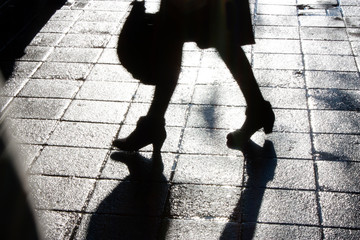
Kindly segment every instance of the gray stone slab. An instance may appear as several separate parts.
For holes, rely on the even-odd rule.
[[[113,82],[91,81],[86,81],[78,93],[76,97],[78,99],[98,100],[117,101],[124,101],[129,102],[132,98],[138,86],[138,83],[133,83]]]
[[[90,73],[87,79],[87,80],[100,81],[109,81],[130,82],[139,82],[133,78],[130,73],[126,72],[128,71],[120,65],[104,64],[96,64]]]
[[[72,23],[72,21],[48,21],[40,31],[42,33],[64,33],[68,32]]]
[[[60,39],[63,35],[59,33],[38,33],[32,40],[29,45],[32,46],[47,46],[51,47],[56,45],[56,44]]]
[[[309,240],[309,239],[313,240],[317,240],[321,239],[321,232],[320,228],[303,226],[289,225],[265,224],[262,223],[254,224],[249,223],[242,225],[242,239],[296,239]]]
[[[256,69],[272,69],[291,70],[302,70],[303,68],[302,58],[301,55],[297,54],[264,54],[256,53],[258,54],[254,54],[254,60],[253,67]]]
[[[260,39],[299,39],[299,31],[297,26],[255,26],[255,34],[256,42]]]
[[[223,105],[238,106],[245,106],[245,101],[241,92],[238,86],[235,82],[231,83],[227,83],[219,85],[196,85],[194,91],[193,97],[192,99],[192,103],[199,104]]]
[[[111,49],[103,49],[103,51],[100,57],[97,62],[99,63],[112,64],[120,64],[119,58],[117,53],[117,49],[113,48],[109,48]]]
[[[13,62],[13,60],[10,62],[3,62],[5,66],[10,67],[12,70],[11,74],[7,80],[6,78],[7,82],[9,79],[12,80],[26,80],[23,78],[27,78],[33,75],[34,71],[38,68],[40,64],[39,62],[25,61],[17,61]]]
[[[175,154],[162,153],[160,157],[161,157],[162,164],[157,162],[159,159],[157,155],[154,159],[151,152],[143,152],[135,153],[119,152],[113,151],[106,161],[106,164],[102,172],[101,177],[104,178],[123,180],[130,177],[135,174],[136,175],[142,175],[144,171],[147,174],[152,171],[161,171],[161,168],[163,168],[164,182],[165,180],[169,181],[173,170],[174,162],[176,158]],[[133,165],[130,164],[133,163]]]
[[[360,195],[358,194],[340,193],[320,192],[320,201],[323,223],[324,226],[338,227],[342,227],[359,228],[360,223],[359,222],[360,217],[359,215],[360,211],[359,207]]]
[[[306,55],[304,56],[305,64],[305,70],[315,70],[336,71],[357,71],[355,60],[353,56],[347,56],[327,55]]]
[[[78,211],[82,210],[89,193],[94,186],[95,181],[90,179],[59,177],[43,176],[37,175],[33,175],[29,178],[29,182],[31,190],[31,196],[34,200],[35,208],[39,209],[54,210]]]
[[[108,124],[89,123],[69,122],[60,122],[56,128],[48,141],[49,144],[54,145],[82,147],[107,148],[110,146],[113,139],[119,127],[118,125]]]
[[[246,161],[244,182],[246,186],[250,187],[273,188],[281,188],[297,190],[298,189],[302,189],[315,190],[315,178],[314,173],[313,162],[309,160],[299,160],[277,159],[276,158],[270,159],[251,159],[251,158]]]
[[[190,127],[213,128],[219,129],[220,128],[233,129],[240,128],[245,119],[245,108],[237,107],[228,107],[205,105],[194,105],[190,107],[189,115],[187,121],[187,126]]]
[[[115,102],[96,101],[80,100],[74,100],[68,108],[65,113],[62,119],[64,120],[86,122],[111,123],[119,123],[123,122],[126,113],[129,107],[129,103]]]
[[[102,49],[94,48],[71,48],[67,47],[65,48],[59,47],[54,49],[54,50],[50,55],[47,60],[49,61],[56,62],[66,62],[87,63],[96,63],[102,51]]]
[[[227,69],[226,65],[222,60],[218,52],[211,49],[213,51],[204,51],[201,60],[201,67],[208,68],[216,68],[215,71],[218,71],[222,69],[226,71]],[[209,70],[211,69],[207,69],[205,70]],[[224,77],[223,75],[222,77]]]
[[[299,40],[294,40],[274,39],[257,39],[255,44],[252,50],[256,53],[284,53],[295,54],[299,54],[301,53],[300,42]]]
[[[337,72],[317,71],[306,71],[305,73],[307,84],[309,88],[328,88],[351,89],[359,89],[359,83],[358,85],[359,78],[359,74],[356,72],[341,72],[335,71]]]
[[[157,232],[160,226],[160,218],[140,216],[142,217],[123,216],[108,214],[84,214],[84,216],[74,239],[142,239],[156,239]]]
[[[43,46],[27,46],[24,50],[24,55],[21,56],[20,60],[25,61],[44,61],[49,54],[50,54],[52,50],[51,47]]]
[[[358,230],[347,229],[331,228],[324,228],[324,239],[329,240],[341,239],[342,238],[344,239],[355,240],[360,238],[360,231]]]
[[[54,99],[46,98],[48,99],[36,98],[15,98],[10,104],[8,108],[8,117],[13,118],[23,118],[58,119],[62,116],[65,110],[68,106],[71,100],[58,99]]]
[[[31,169],[31,173],[49,175],[73,176],[82,177],[90,177],[95,178],[99,175],[101,167],[103,163],[108,152],[108,150],[93,149],[81,148],[75,148],[57,147],[49,146],[44,148],[40,155],[34,163]]]
[[[344,40],[348,40],[348,37],[345,28],[336,28],[316,27],[301,27],[300,30],[301,38],[303,39],[330,40],[337,40],[335,41]]]
[[[318,225],[317,207],[315,193],[316,192],[310,191],[278,190],[272,189],[255,189],[252,188],[244,190],[242,198],[242,222],[263,222],[295,224]]]
[[[298,110],[278,109],[274,109],[275,116],[276,118],[273,130],[275,131],[282,132],[309,132],[310,128],[308,118],[308,112],[305,110]]]
[[[8,80],[1,89],[0,93],[2,97],[3,96],[10,97],[16,96],[19,92],[24,86],[27,83],[28,79],[24,78],[13,78],[9,80]]]
[[[209,67],[201,67],[199,70],[198,76],[196,82],[198,84],[223,84],[234,83],[234,79],[229,70],[225,67],[220,67],[223,65],[222,64],[218,62],[217,64],[213,63],[206,64]],[[203,59],[202,63],[204,64],[205,61]]]
[[[207,220],[197,220],[175,219],[164,219],[162,223],[161,235],[160,236],[161,239],[176,240],[186,240],[190,239],[205,240],[210,240],[225,239],[232,240],[239,239],[240,227],[239,223],[232,222],[226,223],[217,221]]]
[[[313,131],[316,133],[337,133],[358,134],[360,131],[360,126],[358,121],[360,114],[359,112],[351,111],[331,111],[313,110],[310,112],[311,118]]]
[[[243,157],[227,156],[215,156],[207,155],[209,156],[199,155],[180,155],[180,156],[177,162],[176,169],[173,181],[176,183],[188,183],[203,184],[226,185],[242,186],[243,166]]]
[[[35,158],[36,157],[38,156],[40,151],[42,148],[42,146],[36,145],[23,144],[19,144],[17,145],[16,145],[13,152],[15,156],[15,161],[17,161],[23,168],[26,172],[29,169]]]
[[[360,41],[356,41],[358,42],[350,42],[352,47],[352,49],[354,53],[355,56],[359,56],[360,54]]]
[[[82,13],[82,11],[80,10],[62,10],[59,9],[51,16],[51,20],[54,21],[74,21],[78,19],[78,18]]]
[[[268,87],[270,88],[261,88],[262,93],[265,99],[269,101],[272,105],[273,108],[300,109],[305,109],[307,108],[306,101],[307,103],[305,89],[283,88],[272,88]]]
[[[360,17],[349,17],[345,16],[345,21],[346,27],[353,28],[357,28],[359,25],[360,21]]]
[[[104,180],[100,180],[96,183],[96,187],[86,211],[89,212],[95,212],[99,214],[115,214],[129,216],[159,216],[162,214],[165,204],[168,188],[167,183],[162,183],[157,180],[151,180],[150,176],[140,176],[134,181],[124,181]]]
[[[202,54],[201,51],[183,51],[182,60],[182,66],[191,67],[199,67],[201,62],[201,58]]]
[[[256,22],[255,23],[256,26],[298,26],[298,21],[297,16],[290,16],[272,15],[259,15]]]
[[[349,37],[349,40],[353,40],[358,41],[360,40],[360,29],[355,27],[353,28],[347,28],[347,32]]]
[[[88,74],[92,66],[90,64],[82,63],[72,63],[62,62],[64,63],[56,62],[46,62],[41,65],[41,66],[35,73],[33,76],[34,78],[51,79],[56,79],[79,80],[84,80],[85,78]]]
[[[125,11],[121,13],[117,11],[96,11],[102,9],[95,9],[97,10],[88,11],[84,11],[82,15],[78,18],[78,21],[98,22],[120,22],[120,21],[124,16],[126,12]],[[116,1],[114,1],[112,2],[116,4]]]
[[[177,184],[172,186],[170,194],[169,202],[167,207],[167,211],[170,216],[176,216],[186,218],[210,218],[208,219],[219,217],[228,218],[236,210],[241,193],[241,189],[237,187],[214,186],[210,185],[205,185]]]
[[[129,7],[129,3],[127,2],[109,1],[97,1],[93,2],[89,2],[84,8],[86,10],[105,10],[110,11],[123,12],[127,11]]]
[[[196,82],[198,75],[198,68],[186,67],[182,67],[181,70],[178,80],[178,83],[187,84],[192,84]]]
[[[316,155],[319,159],[330,160],[340,160],[344,161],[348,160],[359,161],[360,157],[359,152],[360,154],[360,139],[359,135],[352,135],[330,134],[314,134],[314,146]]]
[[[338,17],[318,16],[299,16],[299,18],[300,26],[313,27],[345,27],[345,24],[342,18]]]
[[[290,5],[288,6],[296,5],[296,1],[294,0],[272,0],[271,3],[271,4],[280,5]],[[259,4],[267,4],[270,3],[266,0],[259,0],[258,3]]]
[[[19,94],[19,96],[28,97],[34,97],[55,98],[72,98],[79,89],[83,82],[79,81],[65,80],[59,80],[37,79],[30,79],[27,83],[22,89]]]
[[[318,178],[319,185],[323,190],[327,191],[356,192],[360,192],[360,188],[358,184],[359,180],[360,180],[360,176],[359,172],[360,164],[356,162],[345,162],[323,161],[318,161],[317,164]]]
[[[341,110],[356,111],[360,109],[360,91],[352,90],[330,89],[316,89],[309,91],[309,108],[314,109]]]
[[[267,87],[288,88],[304,88],[305,84],[303,71],[291,70],[273,70],[259,69],[255,69],[254,74],[256,78],[259,85],[263,87]]]
[[[116,22],[93,22],[79,21],[74,24],[69,32],[69,33],[80,34],[105,34],[107,35],[115,33],[118,23]]]
[[[58,45],[58,46],[65,47],[70,47],[91,48],[101,48],[105,47],[108,42],[110,38],[110,36],[109,35],[99,34],[66,34],[61,40]]]
[[[12,119],[7,122],[8,123],[9,133],[13,139],[17,142],[21,143],[40,144],[44,144],[49,137],[50,134],[53,130],[55,128],[56,122],[55,120],[46,120],[24,119]]]
[[[66,239],[70,238],[70,235],[75,227],[80,215],[81,214],[73,212],[55,211],[41,210],[37,210],[36,213],[39,219],[39,226],[44,238],[47,239]]]
[[[340,55],[353,55],[352,50],[350,45],[348,41],[327,41],[307,40],[302,40],[302,50],[304,54],[319,54]]]
[[[297,14],[297,10],[296,6],[279,5],[265,4],[258,4],[257,7],[257,14],[262,15],[283,15],[296,16]]]

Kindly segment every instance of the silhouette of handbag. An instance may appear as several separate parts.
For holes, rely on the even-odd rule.
[[[153,72],[154,68],[152,67],[153,49],[155,39],[154,38],[154,28],[155,19],[157,14],[145,13],[145,1],[134,0],[131,4],[132,8],[124,24],[119,37],[117,51],[120,62],[134,78],[145,84],[152,85],[156,85]]]

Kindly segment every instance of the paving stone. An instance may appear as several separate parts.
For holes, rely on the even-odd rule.
[[[92,63],[96,62],[100,55],[102,51],[102,49],[87,48],[55,48],[54,52],[48,57],[49,62],[50,61],[59,62],[71,62],[88,63]]]
[[[0,96],[0,112],[3,112],[8,105],[12,100],[14,98],[10,97],[6,97]]]
[[[360,210],[359,212],[359,207],[360,195],[358,194],[340,193],[320,192],[320,201],[323,223],[324,226],[341,227],[359,228],[359,224],[358,220],[360,216],[359,217]]]
[[[165,180],[169,181],[171,176],[176,155],[172,154],[162,153],[161,158],[163,166],[159,165],[155,161],[159,158],[154,159],[151,152],[145,152],[133,153],[121,152],[113,151],[106,161],[106,164],[102,172],[101,177],[104,178],[123,180],[130,178],[133,178],[134,174],[136,176],[142,175],[143,173],[148,174],[152,171],[159,171],[163,168],[164,182]]]
[[[66,10],[58,10],[51,16],[51,20],[54,21],[74,21],[78,19],[78,18],[82,13],[82,11],[80,10],[70,10],[72,11]]]
[[[360,29],[358,28],[348,28],[346,29],[348,34],[349,40],[354,40],[359,41],[360,37]]]
[[[330,89],[316,89],[309,91],[309,107],[312,109],[340,110],[357,111],[360,109],[360,92],[352,90]]]
[[[321,232],[320,228],[303,226],[289,225],[265,224],[261,223],[255,224],[250,223],[242,225],[242,239],[304,239],[302,240],[310,239],[314,240],[317,239],[321,239]]]
[[[84,9],[89,10],[105,10],[110,11],[125,12],[129,8],[129,4],[128,2],[110,1],[91,1],[86,5]]]
[[[30,118],[53,119],[60,119],[71,100],[52,99],[48,98],[47,99],[35,98],[15,98],[11,103],[8,109],[8,117],[13,118]]]
[[[182,60],[182,66],[193,67],[198,67],[200,65],[201,55],[202,55],[200,51],[183,51]]]
[[[153,217],[141,217],[123,216],[108,214],[84,214],[84,216],[74,239],[120,239],[156,239],[157,232],[160,225],[160,221],[159,218]]]
[[[265,222],[280,223],[313,225],[318,224],[317,209],[315,196],[315,192],[309,191],[279,190],[267,189],[245,189],[242,198],[242,208],[243,222]]]
[[[352,49],[354,53],[354,55],[359,56],[360,54],[360,42],[350,42],[352,47]]]
[[[277,5],[265,4],[258,4],[257,7],[257,14],[262,15],[289,15],[296,16],[297,14],[297,10],[296,6]]]
[[[241,194],[241,189],[237,187],[214,186],[206,185],[177,184],[172,186],[169,201],[167,208],[167,212],[172,216],[176,216],[188,218],[208,218],[210,219],[218,217],[228,218],[236,208]]]
[[[359,74],[356,72],[342,72],[338,71],[334,72],[320,71],[306,71],[305,73],[307,84],[309,88],[328,88],[351,89],[359,89],[359,85],[358,82],[359,78]]]
[[[99,34],[66,34],[59,43],[58,46],[65,47],[70,47],[77,48],[75,47],[82,48],[100,48],[105,47],[108,42],[110,38],[110,36],[109,35]]]
[[[304,88],[305,85],[304,80],[304,75],[302,71],[292,70],[275,70],[259,69],[255,69],[254,74],[256,78],[259,85],[263,87],[267,87],[288,88]]]
[[[76,97],[78,99],[96,100],[119,101],[124,101],[129,102],[132,98],[135,92],[138,87],[138,83],[133,83],[111,82],[89,81],[86,81],[83,85]]]
[[[19,93],[19,96],[28,97],[54,98],[72,98],[79,89],[83,82],[79,81],[65,80],[59,80],[37,79],[30,79],[22,89]]]
[[[37,145],[22,144],[18,144],[14,147],[14,151],[13,152],[15,156],[14,159],[23,167],[24,171],[27,171],[30,167],[34,160],[38,155],[42,147]]]
[[[339,17],[318,16],[299,16],[299,18],[300,26],[315,27],[345,27],[344,20]]]
[[[1,62],[2,66],[4,64],[5,69],[2,69],[5,78],[7,83],[10,80],[26,80],[23,78],[27,78],[33,75],[34,71],[39,67],[40,63],[38,62],[18,61],[13,61],[9,62]],[[8,74],[11,75],[7,78],[5,71],[6,67],[12,70],[12,72]]]
[[[245,101],[241,92],[237,84],[233,82],[234,83],[229,83],[218,85],[196,85],[194,91],[193,97],[192,99],[192,103],[199,104],[223,105],[238,106],[245,106]]]
[[[313,162],[308,160],[294,160],[270,158],[253,159],[251,158],[246,161],[244,182],[246,186],[250,187],[273,188],[280,188],[297,190],[300,189],[304,189],[315,190],[315,179],[313,166]]]
[[[11,97],[16,96],[19,92],[24,86],[28,81],[28,79],[24,78],[15,78],[8,80],[4,86],[2,87],[0,92],[1,96],[6,96]]]
[[[129,82],[138,82],[128,73],[126,69],[125,69],[120,65],[100,64],[96,64],[89,75],[90,76],[86,79],[88,80],[99,81],[110,81]]]
[[[187,67],[182,67],[181,70],[178,80],[178,83],[183,84],[192,84],[196,82],[197,78],[197,74],[199,70],[197,68]]]
[[[324,228],[324,239],[329,240],[342,239],[340,238],[349,239],[354,239],[352,240],[359,239],[360,237],[360,231],[358,230],[347,229],[331,228]]]
[[[305,69],[308,70],[315,70],[336,71],[356,71],[357,68],[356,65],[354,57],[350,56],[346,56],[324,55],[306,55],[304,56],[305,64]]]
[[[92,66],[90,64],[82,63],[72,63],[62,62],[64,63],[56,62],[45,62],[35,73],[33,77],[35,78],[50,79],[56,79],[79,80],[84,80],[85,78],[88,74],[89,73]]]
[[[260,15],[257,17],[257,21],[255,23],[256,26],[298,26],[298,23],[297,16],[291,16],[271,15]]]
[[[40,31],[40,32],[45,33],[64,33],[68,32],[72,23],[72,21],[48,21]]]
[[[96,11],[85,11],[83,13],[78,19],[78,21],[98,22],[120,22],[120,21],[124,16],[126,12],[125,11],[121,13],[122,12],[115,11],[117,12],[107,11],[97,11],[102,9],[96,9]],[[117,2],[113,1],[114,4],[117,4]],[[90,6],[88,5],[88,7],[92,7]]]
[[[51,47],[43,46],[27,46],[24,51],[24,55],[21,56],[20,60],[25,61],[30,61],[28,60],[35,61],[44,61],[48,55],[49,55],[52,50]]]
[[[91,189],[93,188],[95,181],[90,179],[89,179],[58,177],[42,176],[38,175],[34,175],[29,178],[30,185],[32,192],[32,197],[34,200],[35,208],[39,209],[54,210],[79,211],[81,210]]]
[[[90,122],[107,123],[119,123],[124,121],[124,118],[129,106],[129,103],[115,102],[94,101],[82,100],[74,100],[66,111],[62,119],[70,121]]]
[[[359,153],[360,151],[360,137],[357,135],[352,135],[330,134],[314,134],[314,146],[316,155],[319,159],[330,160],[335,160],[348,161],[350,160],[355,161],[359,161],[360,157]]]
[[[46,120],[24,119],[11,119],[6,123],[8,123],[9,133],[13,139],[17,142],[22,143],[37,144],[41,144],[45,143],[49,136],[51,132],[55,128],[56,122],[55,120]]]
[[[79,217],[79,213],[71,212],[55,211],[41,210],[37,210],[36,213],[39,219],[39,226],[42,232],[44,238],[49,239],[68,239],[71,233],[76,226],[76,222],[78,221]]]
[[[190,110],[187,122],[187,127],[198,127],[215,129],[224,128],[240,128],[245,119],[245,108],[233,107],[229,107],[213,106],[209,105],[205,106],[193,105]]]
[[[268,39],[266,38],[273,39],[299,39],[299,32],[298,27],[294,26],[255,26],[255,34],[256,42],[260,39]]]
[[[356,192],[360,192],[360,188],[357,183],[360,178],[359,171],[360,165],[356,162],[349,162],[341,161],[343,162],[325,161],[317,161],[317,168],[319,179],[319,185],[322,190],[329,191]]]
[[[280,5],[287,5],[291,6],[292,5],[296,5],[296,1],[294,0],[272,0],[271,3],[271,4]],[[268,1],[264,0],[259,0],[258,4],[268,4]]]
[[[170,104],[168,107],[165,117],[166,126],[172,126],[181,127],[185,125],[186,114],[188,109],[187,105]],[[128,112],[127,113],[125,123],[128,124],[136,124],[139,118],[146,115],[150,106],[149,104],[137,103],[132,103]]]
[[[107,124],[90,123],[68,122],[60,122],[56,128],[48,141],[49,144],[54,145],[68,146],[81,147],[86,147],[105,148],[109,147],[117,131],[118,127],[117,125]]]
[[[136,181],[125,181],[103,180],[97,181],[95,190],[89,203],[87,210],[89,212],[95,212],[99,214],[119,214],[127,216],[160,216],[164,207],[168,189],[168,187],[166,183],[157,182],[156,178],[152,182],[150,176],[140,176]]]
[[[339,41],[344,40],[344,41],[348,40],[348,37],[345,28],[336,28],[316,27],[301,27],[300,29],[301,39],[331,40]]]
[[[93,22],[79,21],[74,24],[69,32],[69,33],[78,34],[111,34],[115,33],[118,23],[114,22]]]
[[[261,88],[262,93],[265,99],[269,101],[272,105],[273,108],[300,109],[306,109],[306,94],[304,89],[282,88]]]
[[[345,17],[345,23],[347,27],[354,28],[358,27],[360,22],[360,17]]]
[[[300,54],[301,52],[300,45],[300,41],[298,40],[293,40],[273,39],[259,39],[255,41],[257,42],[256,43],[253,48],[253,49],[255,53],[285,53]]]
[[[161,239],[175,240],[179,240],[196,239],[201,240],[230,239],[239,239],[240,228],[240,224],[232,222],[227,223],[209,220],[194,220],[172,219],[164,219],[162,223],[161,236],[160,234]]]
[[[303,40],[302,43],[302,49],[304,54],[317,54],[342,55],[352,55],[352,50],[348,41],[327,41],[307,40]]]
[[[89,177],[96,178],[105,159],[105,157],[108,151],[106,150],[95,149],[79,148],[73,148],[57,147],[49,146],[44,148],[40,155],[35,162],[32,167],[31,172],[36,174],[53,175],[70,176],[85,177]]]
[[[274,109],[274,111],[276,118],[274,126],[273,131],[284,132],[309,132],[310,130],[308,119],[308,112],[305,110],[296,110],[278,109]]]
[[[274,69],[293,70],[299,70],[303,69],[303,65],[301,55],[295,54],[263,54],[257,53],[255,54],[254,55],[254,63],[253,65],[255,69]]]
[[[314,133],[350,133],[357,134],[360,130],[360,126],[358,120],[360,112],[340,111],[331,111],[313,110],[310,115],[311,115],[312,126]]]
[[[98,63],[113,64],[119,64],[119,58],[117,53],[117,49],[104,49],[98,61]]]
[[[178,183],[189,183],[202,184],[225,185],[231,185],[240,186],[242,185],[243,165],[243,158],[239,157],[231,156],[225,157],[221,156],[187,155],[180,155],[180,156],[177,162],[176,169],[173,182]]]
[[[199,70],[201,71],[203,67],[216,68],[215,69],[215,71],[228,71],[226,65],[222,60],[218,52],[216,51],[204,51],[201,60],[201,66],[202,68]],[[210,68],[209,70],[211,71]]]
[[[199,69],[199,71],[197,79],[197,84],[223,84],[234,83],[234,79],[230,72],[226,67],[222,68],[221,67],[213,68],[203,68],[203,67]],[[213,67],[217,65],[212,65]]]

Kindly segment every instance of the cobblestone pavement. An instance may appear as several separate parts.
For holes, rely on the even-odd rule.
[[[151,147],[145,148],[138,154],[115,152],[110,143],[118,136],[125,136],[134,129],[137,119],[146,113],[152,98],[153,87],[140,84],[119,64],[116,53],[117,38],[130,7],[130,1],[114,0],[70,0],[56,12],[25,49],[25,55],[16,60],[13,72],[3,89],[0,100],[2,111],[7,111],[9,132],[20,145],[21,161],[29,176],[31,195],[46,239],[210,239],[360,239],[360,84],[360,0],[277,0],[256,0],[251,3],[257,45],[243,47],[251,62],[265,98],[273,104],[277,119],[273,133],[267,136],[260,130],[253,138],[254,143],[245,153],[227,148],[225,136],[228,132],[241,126],[245,110],[244,100],[230,73],[213,49],[199,50],[194,43],[185,43],[180,81],[167,112],[167,137],[161,155],[165,170],[156,176],[152,174]],[[159,5],[158,0],[147,0],[148,11],[156,11]]]

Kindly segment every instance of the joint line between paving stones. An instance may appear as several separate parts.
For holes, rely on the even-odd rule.
[[[319,193],[320,189],[319,182],[319,177],[317,165],[315,157],[315,153],[314,138],[312,125],[311,116],[311,112],[308,98],[309,94],[308,83],[307,85],[305,70],[306,72],[305,60],[305,56],[303,50],[302,41],[302,37],[300,29],[301,25],[300,24],[299,14],[297,14],[298,26],[299,26],[298,31],[300,42],[300,47],[302,60],[303,68],[303,73],[305,86],[306,98],[306,103],[308,115],[309,128],[309,132],[311,144],[311,154],[313,163],[313,167],[315,180],[315,188],[316,207],[317,211],[318,221],[320,228],[321,239],[324,239],[323,220],[322,215],[322,211],[320,201],[320,197]],[[298,0],[296,1],[298,4]],[[296,10],[299,11],[299,9]]]

